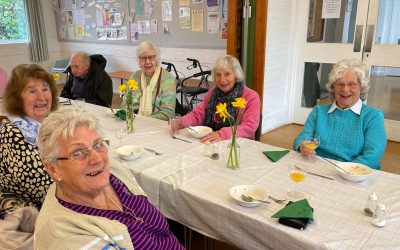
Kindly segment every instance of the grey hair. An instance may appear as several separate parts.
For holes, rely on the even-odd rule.
[[[228,67],[231,68],[234,74],[235,78],[237,82],[242,82],[244,79],[244,75],[243,70],[237,58],[234,57],[230,55],[223,55],[218,58],[215,63],[212,70],[213,78],[217,70],[221,70],[222,69],[224,70],[228,68]]]
[[[343,59],[335,64],[329,74],[329,80],[326,86],[327,90],[329,91],[331,100],[334,100],[334,85],[338,79],[342,77],[345,73],[349,71],[354,72],[357,76],[358,81],[361,86],[361,90],[360,97],[362,101],[365,101],[370,87],[369,82],[368,73],[368,69],[366,65],[361,61],[357,59]]]
[[[136,49],[136,52],[139,65],[140,65],[139,58],[140,56],[149,51],[153,51],[155,53],[156,57],[156,65],[159,66],[160,64],[160,50],[156,47],[154,43],[148,41],[144,41],[138,45]]]
[[[74,56],[78,56],[82,58],[87,65],[90,66],[91,60],[90,55],[87,53],[82,51],[78,51],[78,52],[73,53],[71,57],[70,58],[70,64],[71,62],[71,61]]]
[[[58,144],[58,140],[62,138],[65,139],[72,137],[76,128],[83,125],[88,127],[89,129],[93,129],[99,133],[100,128],[100,124],[98,119],[93,115],[86,112],[71,108],[53,112],[46,118],[44,120],[41,125],[38,136],[38,145],[41,158],[44,163],[55,162],[55,158],[57,158],[59,149]]]

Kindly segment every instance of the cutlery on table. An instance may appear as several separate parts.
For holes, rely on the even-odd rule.
[[[160,153],[152,149],[147,148],[143,148],[146,150],[153,153],[158,156],[161,155],[163,154],[161,153]]]
[[[108,105],[113,115],[114,114],[115,114],[114,110],[111,105]]]
[[[186,127],[195,133],[197,133],[199,132],[192,127],[190,126]]]
[[[323,178],[331,180],[334,180],[334,178],[326,176],[313,172],[304,170],[305,169],[298,167],[300,166],[295,165],[296,168],[305,172],[311,175],[317,176]]]
[[[331,161],[323,157],[317,157],[320,158],[326,161],[336,167],[340,169],[345,173],[349,175],[354,175],[343,168]]]
[[[71,105],[71,101],[72,100],[68,99],[64,101],[60,101],[59,103],[63,105]]]
[[[272,200],[277,203],[282,203],[286,201],[286,199],[278,199],[268,195],[268,198]]]
[[[188,143],[193,143],[191,141],[187,140],[177,137],[176,136],[171,134],[171,138],[181,140]]]
[[[241,195],[242,200],[246,202],[250,202],[257,201],[265,203],[271,203],[267,200],[262,200],[256,199],[250,196],[243,194],[242,193],[242,197]]]

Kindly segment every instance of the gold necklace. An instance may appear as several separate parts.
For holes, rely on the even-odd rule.
[[[126,212],[132,216],[133,217],[135,221],[143,222],[143,219],[140,217],[136,216],[135,212],[132,209],[128,208],[121,203],[122,207],[117,204],[105,190],[104,192],[107,197],[119,210],[119,211],[124,212],[123,208],[125,208]],[[72,200],[76,201],[82,205],[87,206],[88,203],[83,201],[76,197],[72,197],[72,196],[66,194],[59,184],[56,186],[60,189],[64,196]],[[102,210],[105,210],[96,206],[93,206],[93,204],[89,204],[90,206],[91,207]],[[109,208],[108,206],[107,204],[107,208]]]
[[[136,216],[136,215],[132,209],[128,208],[122,204],[122,201],[121,204],[122,207],[121,207],[114,201],[108,193],[109,192],[105,192],[106,195],[112,202],[120,211],[124,212],[123,208],[125,208],[126,212],[127,212],[132,216],[133,216],[135,221],[143,222],[143,218]]]

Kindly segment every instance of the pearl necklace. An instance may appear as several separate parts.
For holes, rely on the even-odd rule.
[[[136,216],[135,212],[132,209],[128,208],[121,203],[122,207],[117,204],[105,190],[104,193],[111,202],[117,207],[119,211],[130,214],[134,219],[134,220],[139,222],[143,222],[143,218]],[[64,196],[74,201],[76,201],[81,204],[79,205],[87,206],[88,202],[84,202],[78,198],[67,195],[61,187],[62,186],[58,185],[56,186],[60,189]],[[105,210],[91,204],[89,204],[89,207],[95,208],[101,210]],[[109,208],[108,206],[107,204],[107,208]],[[124,210],[123,208],[125,208],[125,212]]]

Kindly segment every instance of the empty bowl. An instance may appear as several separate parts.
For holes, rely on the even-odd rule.
[[[352,182],[358,182],[363,181],[373,174],[373,170],[367,166],[359,163],[351,162],[339,162],[341,163],[337,163],[337,165],[347,171],[348,173],[345,172],[339,168],[336,168],[339,174],[345,179]]]
[[[259,205],[263,203],[260,201],[255,201],[247,202],[242,199],[242,195],[244,194],[258,200],[267,200],[268,196],[266,190],[258,186],[254,185],[240,185],[232,187],[229,191],[229,192],[231,196],[235,201],[238,204],[245,207],[254,207]]]
[[[190,126],[191,129],[187,128],[187,130],[191,136],[195,137],[196,138],[200,138],[206,135],[211,132],[212,132],[212,129],[206,126]]]
[[[129,161],[134,160],[140,157],[143,152],[143,148],[142,146],[134,145],[127,145],[119,147],[116,150],[116,152],[121,159]]]

